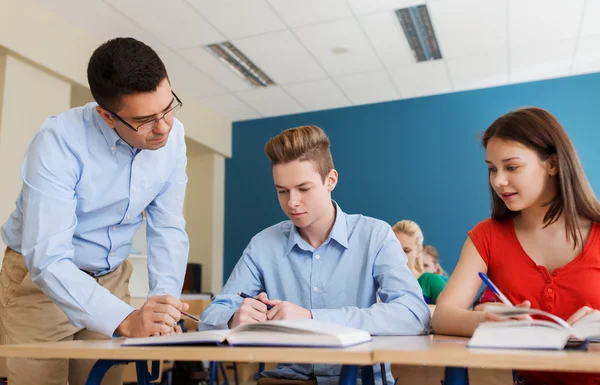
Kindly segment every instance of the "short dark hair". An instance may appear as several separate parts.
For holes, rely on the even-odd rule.
[[[104,108],[114,111],[118,111],[120,98],[129,94],[154,92],[163,80],[168,77],[165,65],[154,50],[147,45],[135,39],[128,37],[121,37],[107,41],[96,49],[90,58],[87,69],[88,81],[92,95],[98,104]]]

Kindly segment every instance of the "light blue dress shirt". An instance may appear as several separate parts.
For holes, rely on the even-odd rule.
[[[182,213],[186,184],[186,150],[183,125],[176,119],[166,146],[155,151],[134,149],[121,139],[113,128],[109,127],[95,110],[97,104],[91,103],[47,119],[29,145],[22,168],[23,185],[16,202],[16,208],[2,228],[2,240],[10,248],[23,254],[32,279],[66,314],[74,325],[112,336],[116,328],[134,309],[113,295],[82,270],[101,276],[115,270],[129,256],[133,236],[142,223],[142,211],[147,210],[148,267],[150,296],[164,294],[180,295],[188,256],[189,244]]]
[[[387,223],[360,215],[346,215],[335,202],[336,218],[328,239],[316,249],[304,241],[291,221],[285,221],[264,230],[252,238],[223,289],[201,316],[202,321],[201,328],[228,328],[227,323],[243,301],[236,293],[241,292],[254,296],[264,291],[270,298],[288,301],[311,310],[314,319],[335,323],[368,331],[373,335],[417,335],[429,332],[430,314],[418,282],[407,266],[407,259],[400,244]],[[277,369],[263,373],[269,377],[305,380],[315,376],[319,384],[337,384],[341,367],[333,365],[278,364]],[[393,384],[393,379],[388,367],[387,378],[389,384]],[[375,365],[375,377],[380,379],[379,365]]]

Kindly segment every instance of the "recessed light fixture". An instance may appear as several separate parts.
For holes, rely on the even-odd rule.
[[[339,46],[331,49],[331,52],[335,54],[341,55],[349,52],[349,48],[343,46]]]
[[[275,85],[275,82],[271,79],[236,47],[230,42],[226,42],[211,44],[205,46],[208,51],[216,57],[235,73],[255,87],[265,87]]]
[[[433,27],[426,5],[420,5],[396,10],[395,12],[415,57],[418,62],[441,59],[442,57],[438,42],[437,41]]]

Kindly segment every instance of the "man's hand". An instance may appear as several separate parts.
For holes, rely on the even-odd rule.
[[[121,335],[127,337],[142,337],[163,335],[181,332],[181,328],[177,324],[181,316],[180,310],[186,311],[189,307],[189,305],[170,295],[156,296],[149,298],[141,308],[129,314],[117,328],[116,332]]]

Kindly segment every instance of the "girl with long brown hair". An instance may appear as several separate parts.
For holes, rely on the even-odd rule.
[[[530,306],[550,312],[572,323],[600,307],[600,205],[589,184],[572,143],[565,130],[555,117],[543,109],[531,107],[517,110],[500,117],[486,130],[482,141],[486,151],[491,197],[491,217],[479,223],[471,230],[462,250],[458,264],[438,301],[432,322],[433,330],[442,334],[470,336],[480,322],[500,320],[484,310],[468,310],[481,285],[477,272],[485,272],[514,305]],[[600,375],[539,372],[519,372],[517,382],[521,384],[600,384]]]

